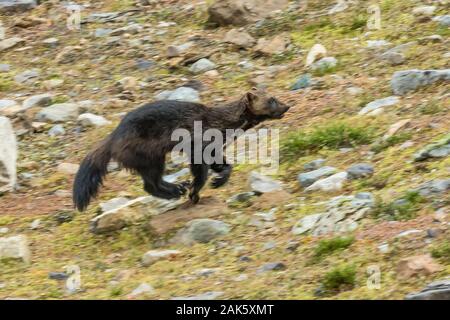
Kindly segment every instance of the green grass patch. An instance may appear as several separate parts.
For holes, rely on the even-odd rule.
[[[304,156],[318,151],[323,148],[335,149],[347,147],[354,147],[360,145],[372,143],[374,136],[374,131],[372,128],[365,126],[354,126],[344,122],[335,122],[324,126],[318,127],[310,132],[299,131],[291,133],[281,141],[281,156],[286,160],[291,160],[296,159],[300,156]]]
[[[409,220],[415,218],[420,207],[420,206],[425,200],[418,192],[414,191],[408,191],[403,197],[392,202],[386,203],[379,199],[376,201],[375,206],[373,212],[374,217],[379,218],[390,220],[400,221]]]
[[[315,263],[321,260],[325,257],[334,253],[335,252],[343,250],[349,247],[354,241],[354,237],[336,237],[334,238],[321,240],[314,249],[314,253],[311,262]]]
[[[326,273],[322,281],[323,288],[328,292],[337,292],[350,289],[354,287],[356,282],[356,267],[353,265],[342,265],[332,269],[332,270]]]
[[[438,259],[439,259],[448,264],[450,263],[450,241],[445,241],[444,243],[440,244],[432,249],[431,252],[432,257]]]
[[[373,152],[378,153],[383,151],[393,146],[411,139],[412,135],[412,134],[408,132],[403,132],[405,133],[400,133],[392,136],[386,139],[373,145],[371,149]]]

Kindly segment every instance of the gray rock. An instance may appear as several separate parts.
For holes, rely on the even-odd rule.
[[[43,94],[41,94],[32,96],[29,98],[23,101],[21,110],[26,110],[33,107],[43,107],[47,106],[51,103],[52,99],[52,95],[47,93]]]
[[[48,278],[52,280],[63,281],[68,279],[70,275],[64,272],[49,272],[48,277]]]
[[[315,182],[322,178],[330,176],[337,172],[337,169],[333,167],[327,166],[326,166],[313,171],[308,172],[299,174],[298,176],[298,180],[301,186],[305,188],[311,185]]]
[[[230,226],[223,222],[217,220],[207,219],[196,219],[189,222],[183,229],[179,230],[177,234],[174,239],[175,242],[180,243],[187,245],[190,245],[196,242],[201,243],[207,243],[221,236],[228,234],[230,230]]]
[[[18,236],[6,237],[0,238],[0,260],[5,259],[17,259],[21,260],[27,264],[31,263],[30,262],[30,252],[28,244],[28,238],[24,235],[16,235]]]
[[[126,26],[115,29],[111,32],[111,36],[119,36],[125,34],[136,34],[142,31],[143,29],[143,28],[140,24],[136,23],[133,23]]]
[[[417,152],[414,156],[414,160],[417,161],[422,161],[431,158],[440,158],[447,157],[450,153],[450,134],[447,134],[447,135],[438,141],[429,145]]]
[[[104,117],[100,116],[90,113],[84,113],[80,115],[79,115],[77,119],[78,122],[84,127],[98,127],[110,124],[112,122],[110,121],[105,119]]]
[[[205,293],[193,296],[186,296],[174,297],[170,299],[172,300],[214,300],[223,295],[224,293],[225,292],[213,291],[211,292],[205,292]]]
[[[433,18],[433,22],[434,21],[438,22],[441,26],[448,27],[450,26],[450,15],[445,15],[441,16],[437,16]]]
[[[367,41],[367,47],[371,49],[375,49],[387,46],[391,44],[385,40],[371,40]]]
[[[358,164],[353,165],[347,169],[348,177],[350,179],[356,179],[368,177],[374,174],[374,167],[370,164],[364,163],[360,163]]]
[[[251,189],[255,192],[259,194],[261,193],[265,193],[277,191],[281,191],[282,190],[282,186],[281,182],[272,179],[266,176],[262,175],[255,171],[250,172],[249,180],[249,184]]]
[[[232,196],[226,201],[228,206],[232,208],[237,207],[251,205],[251,199],[255,196],[255,192],[243,192]]]
[[[34,0],[4,0],[0,1],[0,12],[3,13],[25,12],[26,11],[34,8],[37,6],[37,2]]]
[[[122,197],[118,197],[109,200],[105,202],[100,203],[100,207],[103,213],[109,211],[114,210],[126,204],[130,201],[128,198]]]
[[[262,266],[259,268],[258,268],[256,272],[258,273],[262,273],[270,271],[281,271],[286,269],[287,268],[285,264],[281,262],[274,262],[270,263],[267,263]]]
[[[37,121],[50,122],[54,123],[61,122],[65,122],[70,120],[74,120],[77,118],[79,111],[79,105],[75,103],[62,103],[58,104],[54,104],[43,109],[37,113],[36,118]]]
[[[156,100],[173,100],[191,102],[199,103],[200,102],[200,98],[199,93],[198,91],[192,88],[188,87],[180,87],[175,90],[171,91],[166,90],[160,93],[156,96],[155,97]]]
[[[112,29],[98,28],[94,31],[94,35],[96,38],[105,37],[109,35],[110,35],[113,30]]]
[[[97,216],[90,221],[90,231],[96,234],[101,234],[122,229],[127,226],[144,220],[156,215],[162,214],[176,208],[185,201],[181,199],[174,201],[156,198],[151,196],[144,196],[128,201],[128,202],[109,211],[107,211]]]
[[[297,222],[295,226],[293,227],[292,232],[295,235],[300,235],[305,233],[309,231],[314,227],[321,217],[321,214],[312,214],[314,215],[310,215],[306,216]]]
[[[40,219],[35,219],[30,225],[30,229],[32,230],[36,230],[40,227],[41,221]]]
[[[208,23],[211,24],[223,26],[230,25],[241,26],[255,22],[269,16],[273,12],[277,10],[282,10],[288,6],[289,2],[288,0],[273,0],[269,1],[265,0],[216,0],[208,9]]]
[[[39,70],[35,69],[30,69],[32,70],[27,70],[19,74],[14,77],[14,81],[20,84],[29,83],[36,81],[40,74]]]
[[[172,45],[167,48],[167,54],[168,58],[176,57],[181,55],[186,52],[193,46],[193,42],[188,42],[183,44],[175,46],[176,45]]]
[[[0,64],[0,72],[9,72],[11,70],[11,66],[8,64]]]
[[[53,217],[55,221],[59,224],[67,223],[68,222],[72,221],[75,215],[73,211],[63,211],[56,213]]]
[[[231,43],[241,48],[249,48],[254,46],[256,42],[256,41],[251,35],[244,31],[240,31],[236,29],[231,29],[231,30],[227,32],[225,36],[223,41],[229,43]]]
[[[326,178],[321,179],[315,182],[304,190],[307,192],[314,191],[318,190],[326,192],[333,192],[340,191],[342,188],[345,181],[347,180],[348,176],[347,172],[340,172]]]
[[[13,108],[17,108],[19,106],[17,102],[13,100],[7,99],[3,99],[1,100],[0,101],[0,113],[4,114],[4,111],[2,113],[2,110],[9,110],[7,109]]]
[[[450,300],[450,279],[445,279],[443,280],[435,281],[426,286],[423,290],[418,293],[414,293],[410,294],[405,297],[406,300]]]
[[[54,125],[48,132],[48,135],[51,136],[55,136],[64,135],[66,131],[65,131],[64,127],[60,124],[56,124],[58,125]]]
[[[325,164],[326,160],[321,158],[312,161],[305,164],[304,165],[304,170],[309,171],[316,170],[320,168]]]
[[[360,110],[358,114],[360,115],[364,115],[369,114],[378,109],[398,104],[400,100],[399,97],[395,96],[385,98],[376,100],[369,103],[362,109]]]
[[[415,69],[413,70],[399,71],[394,73],[391,82],[391,87],[395,95],[404,95],[409,92],[414,91],[421,87],[427,86],[439,81],[450,81],[450,69],[438,70],[419,70]]]
[[[157,262],[158,261],[163,260],[170,259],[180,254],[181,252],[177,250],[152,250],[145,253],[142,258],[141,261],[144,266],[149,266]]]
[[[51,37],[53,38],[48,38],[43,40],[42,43],[46,46],[52,48],[53,48],[57,47],[59,43],[59,39],[57,38]]]
[[[414,15],[421,16],[432,16],[436,9],[436,6],[421,6],[413,8],[412,12]]]
[[[0,41],[0,52],[5,51],[18,45],[24,43],[24,39],[17,37],[11,37],[13,38],[8,38]],[[0,3],[1,5],[1,1]]]
[[[428,44],[429,43],[439,43],[444,41],[444,39],[442,36],[438,35],[432,35],[424,37],[423,37],[418,40],[419,44],[424,45]]]
[[[146,283],[141,283],[138,287],[133,290],[128,296],[130,298],[134,298],[139,296],[143,294],[154,294],[155,292],[154,288],[150,285]]]
[[[420,185],[416,191],[418,191],[421,196],[426,197],[432,197],[432,196],[444,194],[450,190],[450,179],[435,179],[437,180],[432,180],[427,182]]]
[[[313,84],[313,82],[310,74],[305,74],[301,76],[296,80],[296,82],[291,86],[290,90],[294,90],[293,91],[307,88],[312,86]]]
[[[325,71],[332,68],[336,67],[338,62],[336,58],[332,57],[324,57],[311,65],[311,69],[314,71],[324,72]]]
[[[205,58],[203,58],[192,64],[189,70],[193,73],[197,74],[206,72],[207,71],[212,70],[216,68],[216,64]]]
[[[386,61],[392,65],[399,65],[404,63],[406,59],[403,53],[389,51],[384,53],[380,56],[380,59]]]

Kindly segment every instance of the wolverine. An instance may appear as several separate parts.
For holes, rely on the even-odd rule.
[[[263,90],[254,88],[239,99],[226,104],[214,107],[208,107],[202,104],[181,101],[163,100],[146,104],[128,113],[112,133],[108,136],[92,151],[83,160],[76,175],[73,186],[73,199],[75,207],[80,211],[86,210],[92,198],[96,197],[107,171],[108,163],[112,160],[116,161],[121,167],[129,170],[141,176],[145,191],[153,196],[165,199],[177,199],[189,191],[189,197],[192,203],[196,204],[200,200],[199,193],[207,182],[209,168],[217,174],[210,183],[213,188],[221,187],[227,182],[231,174],[232,166],[223,158],[220,162],[209,164],[204,162],[196,163],[191,158],[190,169],[193,178],[192,182],[185,182],[178,184],[170,183],[162,179],[165,167],[166,154],[172,151],[178,141],[172,141],[171,136],[175,129],[185,129],[192,133],[194,129],[194,122],[201,121],[203,129],[216,129],[224,133],[227,129],[238,129],[247,130],[266,120],[273,119],[281,119],[285,113],[290,107],[269,95]],[[203,149],[207,146],[206,141],[194,141],[201,144]]]

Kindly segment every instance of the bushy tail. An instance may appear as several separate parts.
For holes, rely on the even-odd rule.
[[[107,172],[107,168],[111,155],[111,144],[109,139],[107,139],[95,150],[88,154],[82,162],[74,180],[73,189],[73,201],[76,208],[80,211],[84,211],[89,204],[91,199],[96,197],[100,186],[102,185],[103,179]]]

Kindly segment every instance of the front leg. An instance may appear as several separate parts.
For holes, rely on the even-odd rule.
[[[200,191],[204,186],[207,180],[208,174],[208,165],[204,164],[191,164],[191,172],[194,177],[194,179],[192,183],[191,190],[189,196],[191,200],[194,204],[198,203],[200,199],[199,194]]]

